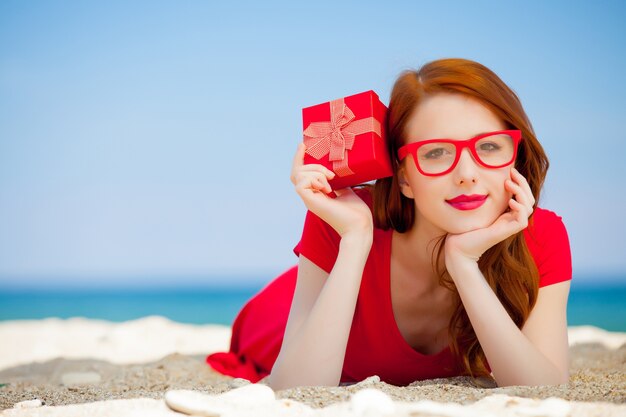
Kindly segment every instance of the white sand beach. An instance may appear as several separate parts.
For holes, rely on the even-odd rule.
[[[383,383],[375,375],[355,385],[338,387],[302,387],[275,392],[265,385],[227,377],[214,372],[204,361],[206,354],[229,349],[230,327],[217,325],[191,325],[176,323],[162,317],[154,316],[128,322],[118,323],[79,318],[12,321],[0,322],[0,411],[0,416],[173,416],[185,414],[235,416],[263,415],[360,416],[370,415],[419,416],[626,416],[626,333],[608,332],[592,326],[569,327],[571,374],[569,383],[560,386],[483,388],[462,377],[415,382],[404,388]]]

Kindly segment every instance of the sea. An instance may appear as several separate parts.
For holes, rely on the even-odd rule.
[[[51,317],[63,318],[80,317],[118,322],[130,320],[152,315],[163,316],[177,322],[193,324],[216,324],[231,325],[234,319],[246,302],[268,283],[260,283],[232,286],[223,285],[179,288],[169,287],[144,289],[138,288],[77,288],[33,289],[5,288],[0,290],[0,321],[41,319]],[[626,275],[623,279],[599,280],[587,280],[577,284],[575,276],[569,295],[567,312],[568,326],[591,325],[611,331],[626,332]]]

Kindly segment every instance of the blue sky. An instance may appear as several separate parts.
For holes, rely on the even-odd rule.
[[[373,88],[386,104],[394,81],[400,72],[446,56],[474,59],[493,69],[518,94],[552,163],[539,205],[561,214],[570,234],[575,276],[590,280],[605,274],[626,277],[626,199],[624,192],[626,141],[626,85],[623,74],[626,63],[626,9],[621,2],[374,2],[318,2],[299,6],[293,2],[94,2],[4,1],[0,3],[0,285],[120,284],[201,283],[244,276],[266,281],[298,261],[292,251],[301,234],[305,208],[289,180],[292,158],[301,136],[301,108]]]

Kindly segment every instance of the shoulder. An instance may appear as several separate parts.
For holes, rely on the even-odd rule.
[[[371,209],[373,198],[372,192],[373,194],[373,186],[368,184],[364,184],[366,185],[352,187],[353,191],[364,201],[365,201]]]
[[[567,234],[565,226],[562,217],[553,211],[536,206],[528,226],[524,231],[527,243],[542,246],[546,243],[546,238],[555,234]]]
[[[524,231],[524,235],[527,246],[535,262],[540,274],[540,287],[571,279],[572,275],[572,264],[570,247],[568,234],[562,217],[553,211],[538,207],[534,211],[528,227]]]
[[[540,207],[536,207],[534,212],[533,217],[535,221],[544,224],[562,223],[562,217],[553,211]]]
[[[373,186],[369,184],[364,184],[366,185],[352,187],[352,188],[356,195],[360,197],[368,206],[373,213]]]

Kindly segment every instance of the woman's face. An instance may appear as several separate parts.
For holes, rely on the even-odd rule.
[[[440,176],[425,176],[419,172],[411,155],[402,161],[399,173],[402,193],[407,197],[414,199],[416,210],[416,224],[433,228],[439,233],[451,233],[456,234],[490,226],[508,207],[508,201],[512,195],[504,189],[505,180],[510,178],[510,171],[514,164],[494,169],[484,167],[475,161],[468,148],[464,148],[457,165],[451,172]],[[406,144],[427,139],[444,138],[456,140],[466,140],[482,133],[507,129],[506,125],[486,107],[474,98],[460,94],[437,93],[422,100],[411,116],[406,126]],[[479,207],[467,209],[469,205],[452,205],[446,201],[461,195],[487,195],[486,200]]]

